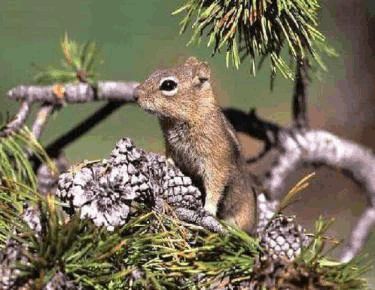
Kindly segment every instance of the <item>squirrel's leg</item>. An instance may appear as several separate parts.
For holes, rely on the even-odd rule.
[[[171,150],[170,152],[169,146],[166,146],[165,153],[167,163],[169,163],[171,165],[176,166],[176,165],[171,155]]]
[[[221,207],[218,216],[223,219],[231,225],[235,226],[251,234],[253,233],[257,222],[257,214],[256,195],[248,181],[245,179],[246,177],[235,178],[228,189],[229,193],[225,195],[223,201],[221,201]]]
[[[214,216],[218,215],[217,214],[218,205],[222,197],[226,183],[226,175],[221,171],[212,171],[210,172],[206,172],[204,183],[206,194],[204,209]]]
[[[222,214],[222,218],[231,225],[236,227],[249,233],[253,235],[257,220],[256,206],[252,196],[251,197],[251,192],[246,196],[243,197],[247,199],[237,201],[233,200],[232,208],[224,209]]]

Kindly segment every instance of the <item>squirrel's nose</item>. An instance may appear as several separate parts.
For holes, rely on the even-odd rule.
[[[139,98],[139,90],[137,87],[134,91],[134,95],[133,98],[134,96],[134,101],[137,102]]]

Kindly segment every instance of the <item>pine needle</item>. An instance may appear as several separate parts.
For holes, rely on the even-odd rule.
[[[185,0],[179,9],[175,10],[172,15],[184,14],[180,24],[180,32],[184,33],[190,26],[192,34],[188,44],[199,44],[207,36],[207,47],[213,46],[212,55],[218,54],[224,49],[227,67],[231,64],[238,69],[242,61],[246,58],[250,58],[251,71],[254,76],[256,72],[254,61],[258,58],[262,59],[269,56],[271,66],[272,76],[278,70],[285,78],[294,79],[294,69],[284,60],[285,50],[294,59],[294,64],[302,58],[310,58],[316,62],[321,69],[326,70],[325,66],[317,50],[331,57],[337,54],[327,44],[325,38],[318,28],[318,13],[320,6],[320,0],[237,0],[233,1],[221,0]]]

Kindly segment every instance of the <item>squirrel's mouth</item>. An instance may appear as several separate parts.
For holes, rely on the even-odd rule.
[[[149,108],[144,108],[144,112],[145,111],[148,113],[152,114],[156,114],[156,111],[153,110]]]
[[[152,103],[144,102],[143,103],[139,102],[138,103],[143,110],[148,113],[154,115],[158,117],[161,117],[162,115],[156,108],[155,109]]]
[[[148,109],[144,109],[147,113],[154,114],[155,114],[155,111],[147,108]]]
[[[149,108],[144,108],[144,112],[145,111],[148,113],[158,117],[162,117],[162,114],[161,116],[160,112],[157,111]]]
[[[153,114],[157,113],[155,112],[156,111],[152,109],[148,102],[144,102],[144,100],[142,103],[142,100],[138,100],[137,103],[142,109],[148,113]]]

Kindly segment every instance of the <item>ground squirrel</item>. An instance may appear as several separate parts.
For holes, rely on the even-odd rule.
[[[137,88],[135,95],[138,103],[141,107],[159,118],[166,145],[166,153],[185,174],[191,177],[194,182],[205,195],[204,208],[210,213],[252,234],[256,221],[256,198],[249,178],[245,168],[245,162],[242,156],[239,143],[234,130],[223,114],[217,102],[210,83],[210,70],[207,64],[191,56],[183,65],[172,69],[162,70],[157,70]]]

